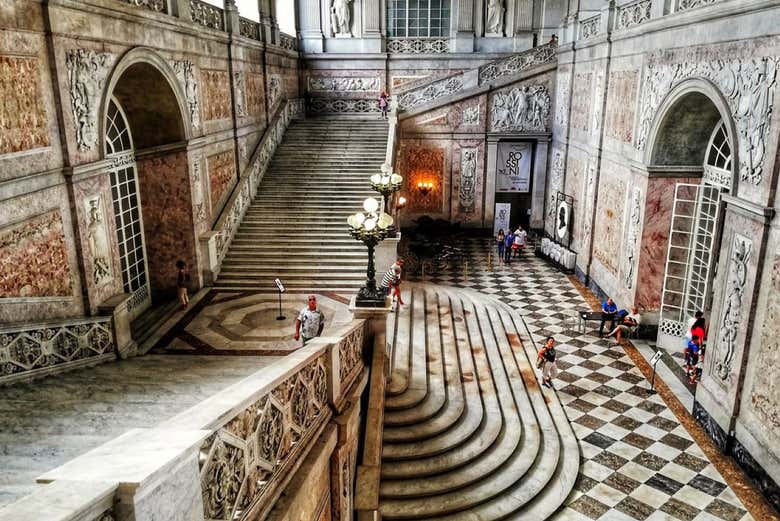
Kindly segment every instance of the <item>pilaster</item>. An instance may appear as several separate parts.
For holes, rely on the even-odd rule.
[[[322,24],[320,4],[320,0],[299,0],[297,3],[298,8],[297,17],[299,21],[300,29],[300,39],[303,52],[308,53],[320,53],[324,52],[324,39],[322,29]]]
[[[475,38],[474,24],[475,0],[457,0],[457,18],[454,49],[457,52],[467,53],[474,52]]]
[[[363,29],[363,52],[369,52],[374,53],[382,51],[382,41],[381,26],[382,12],[380,0],[363,0],[362,5]]]
[[[533,178],[530,225],[531,229],[542,229],[544,226],[544,216],[546,177],[549,149],[549,142],[545,141],[537,141],[535,149],[535,156]]]
[[[494,137],[488,137],[487,142],[487,155],[486,166],[484,216],[485,215],[483,226],[492,230],[495,212],[495,193],[496,177],[497,155],[498,138]]]

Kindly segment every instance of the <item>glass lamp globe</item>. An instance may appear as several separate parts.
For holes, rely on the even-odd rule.
[[[368,198],[363,202],[363,207],[366,212],[373,213],[378,209],[379,205],[379,204],[376,199],[372,198]]]
[[[381,174],[375,174],[370,177],[370,181],[374,184],[379,184],[381,180],[382,176],[379,175]]]
[[[391,226],[393,222],[393,218],[389,215],[385,213],[383,211],[378,220],[378,225],[380,229],[386,229]]]
[[[367,231],[371,231],[376,227],[377,223],[377,219],[375,218],[370,218],[365,221],[364,226],[365,230]]]
[[[402,182],[403,178],[398,174],[394,173],[390,178],[391,183],[394,184],[399,184]]]

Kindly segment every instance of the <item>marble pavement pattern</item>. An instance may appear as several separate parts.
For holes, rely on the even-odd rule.
[[[494,296],[522,313],[536,342],[540,342],[548,335],[554,335],[558,343],[560,376],[556,383],[557,393],[579,441],[581,454],[580,474],[574,490],[561,510],[550,518],[556,521],[581,520],[620,520],[743,521],[754,519],[706,454],[659,396],[647,394],[648,382],[623,349],[611,347],[609,341],[599,339],[596,331],[577,332],[575,327],[564,325],[564,318],[569,310],[587,309],[589,305],[567,277],[531,254],[508,266],[498,265],[490,272],[485,262],[492,240],[468,240],[464,247],[467,251],[471,270],[468,279],[464,279],[462,268],[453,268],[428,279],[429,282],[473,289]]]

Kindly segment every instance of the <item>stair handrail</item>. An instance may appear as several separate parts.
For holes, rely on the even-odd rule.
[[[398,136],[398,100],[394,97],[390,99],[388,119],[388,135],[386,149],[385,159],[383,167],[387,168],[388,171],[394,171],[397,150]],[[395,206],[397,197],[397,192],[391,195],[388,199],[388,208],[384,211],[395,218],[396,218]]]
[[[134,429],[41,476],[38,481],[48,485],[0,510],[0,518],[18,521],[89,521],[118,518],[113,506],[120,504],[134,508],[159,508],[156,490],[197,490],[193,496],[202,499],[205,519],[224,519],[225,512],[241,512],[241,519],[264,519],[312,448],[336,410],[340,410],[365,372],[364,353],[375,339],[366,319],[354,319],[331,336],[315,338],[306,345],[153,428]],[[68,498],[56,502],[56,517],[52,512],[53,498]]]

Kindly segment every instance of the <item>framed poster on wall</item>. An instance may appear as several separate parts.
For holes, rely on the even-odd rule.
[[[511,207],[511,203],[495,203],[494,226],[493,234],[497,235],[499,229],[503,229],[505,232],[509,229],[510,223]]]
[[[504,192],[527,193],[530,191],[530,181],[532,150],[531,143],[525,142],[499,142],[497,152],[496,175],[496,192]]]

